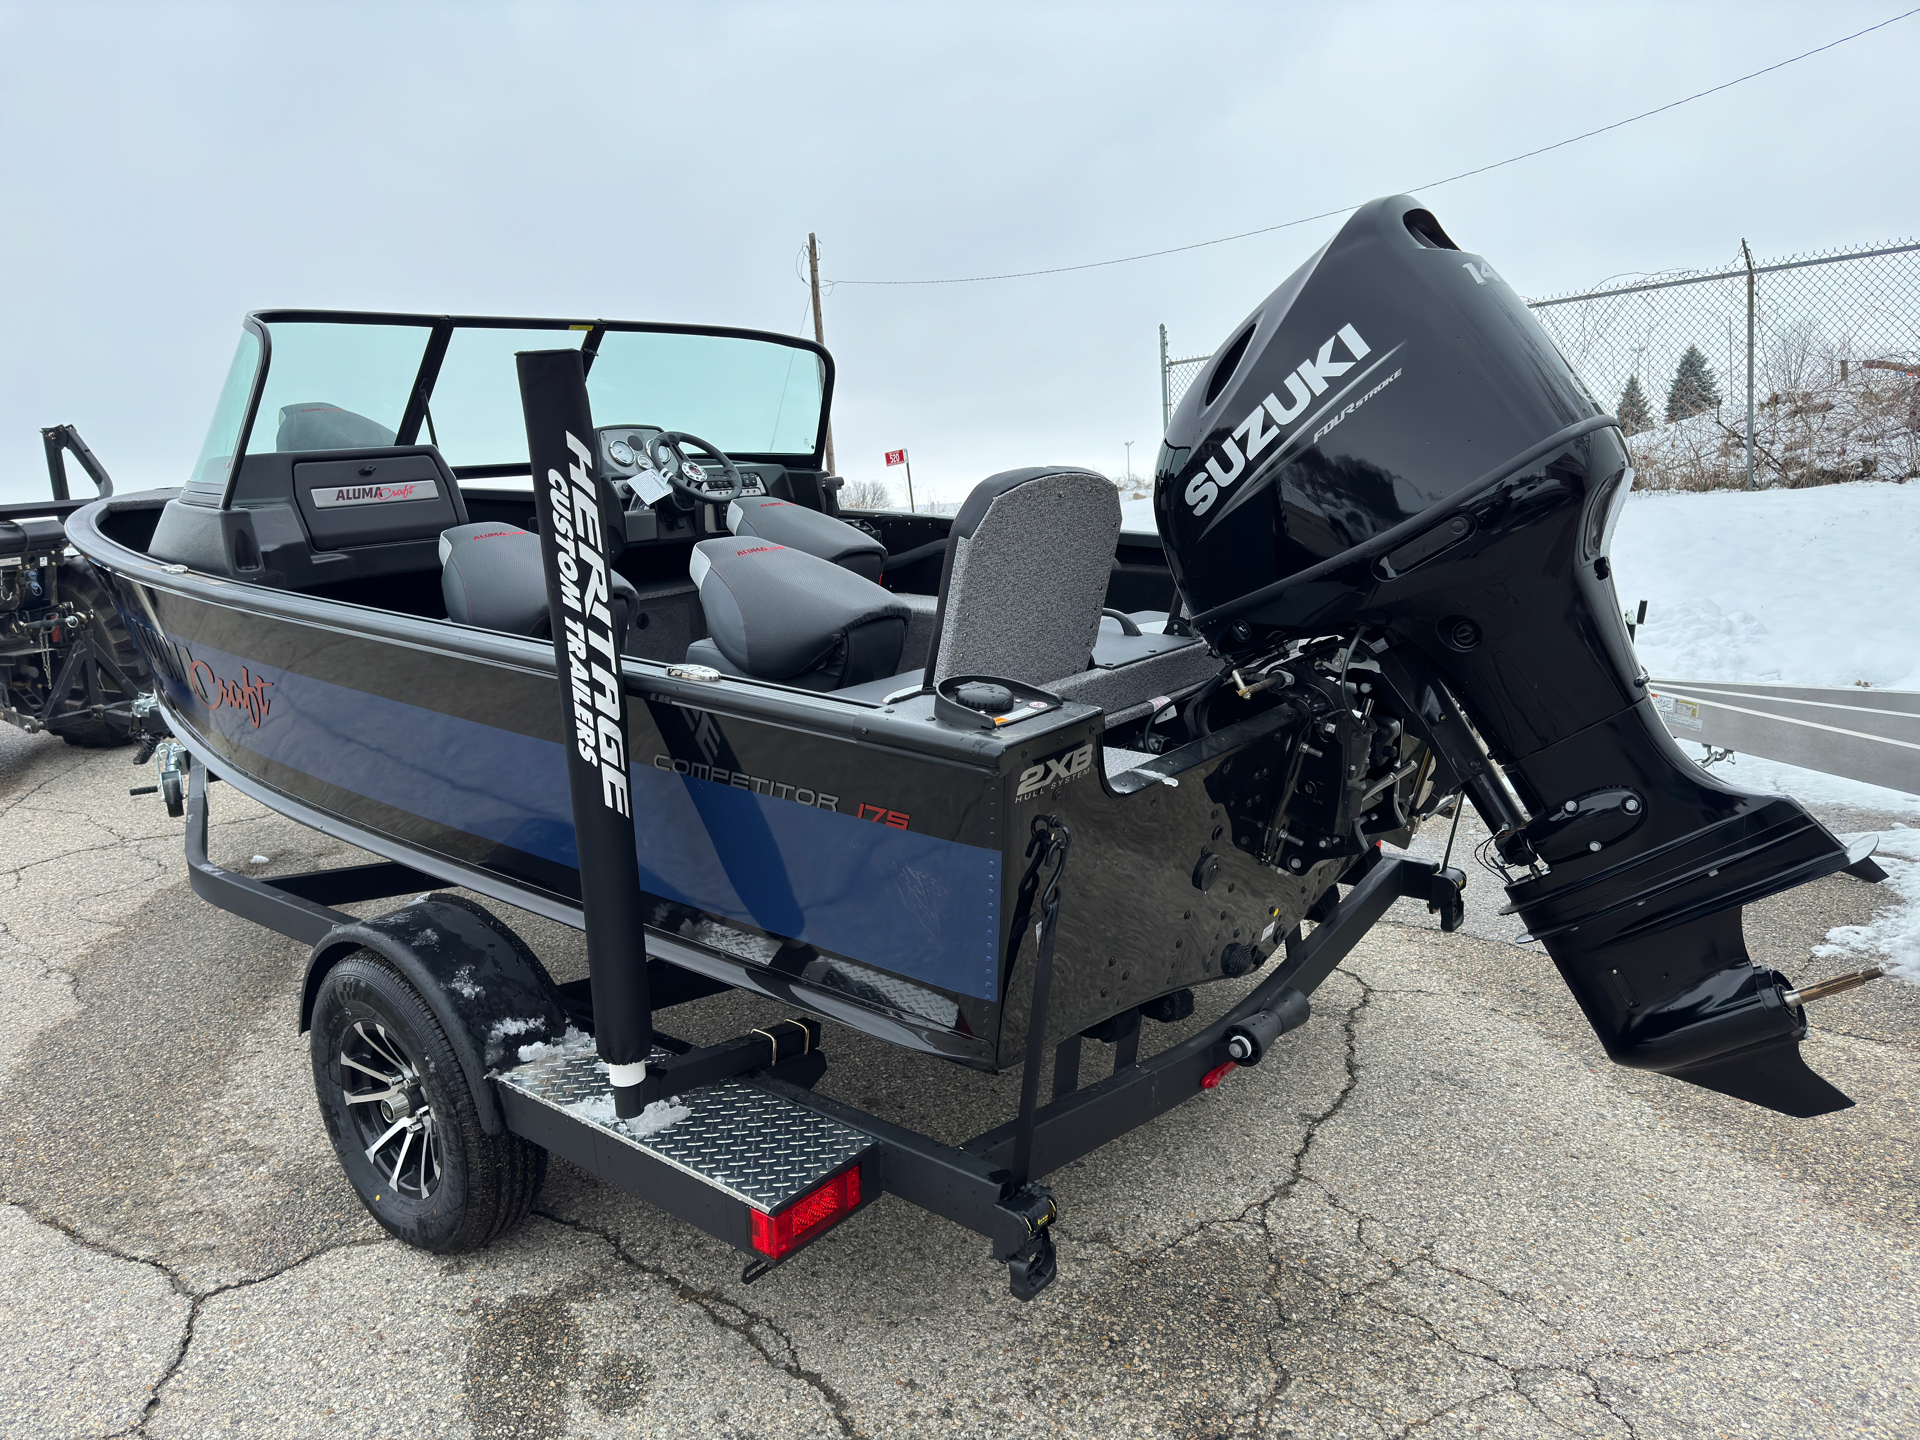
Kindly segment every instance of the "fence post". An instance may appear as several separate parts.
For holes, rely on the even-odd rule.
[[[1168,364],[1168,351],[1166,326],[1162,322],[1159,327],[1159,349],[1163,418],[1163,437],[1170,423],[1170,386]]]
[[[1747,271],[1746,413],[1745,488],[1750,491],[1754,488],[1755,408],[1754,371],[1755,349],[1755,275],[1752,257],[1747,243],[1743,236],[1742,249]]]

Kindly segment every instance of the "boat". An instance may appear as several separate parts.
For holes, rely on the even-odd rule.
[[[63,519],[87,502],[71,496],[65,460],[71,454],[103,496],[114,492],[110,477],[72,425],[57,425],[41,430],[51,486],[50,500],[0,503],[0,720],[33,734],[50,733],[79,748],[107,748],[131,740],[139,718],[134,712],[150,682],[114,608],[90,565],[69,552]]]
[[[187,849],[198,894],[313,945],[303,1003],[324,1119],[363,1203],[396,1235],[441,1251],[485,1242],[526,1212],[547,1153],[560,1153],[741,1247],[757,1276],[887,1192],[986,1234],[1023,1299],[1054,1277],[1052,1170],[1252,1065],[1309,1015],[1312,992],[1394,900],[1412,896],[1457,929],[1465,872],[1402,853],[1422,824],[1471,802],[1494,837],[1482,858],[1565,977],[1612,1058],[1799,1116],[1852,1103],[1805,1065],[1802,998],[1742,946],[1742,904],[1861,862],[1791,799],[1743,793],[1688,760],[1656,717],[1610,582],[1609,540],[1633,478],[1624,438],[1500,275],[1406,195],[1368,204],[1228,336],[1177,410],[1157,460],[1154,536],[1123,531],[1115,486],[1078,465],[1036,465],[983,479],[953,517],[843,509],[825,458],[836,372],[822,346],[774,332],[646,322],[287,310],[249,314],[200,455],[181,488],[99,499],[67,521],[153,673],[165,768],[189,781]],[[828,1022],[984,1072],[1023,1071],[1019,1114],[964,1146],[948,1146],[818,1095]],[[213,780],[383,860],[274,881],[224,871],[204,851]],[[717,1046],[690,1047],[656,1023],[676,1006],[732,987],[775,999],[795,1018]],[[561,987],[485,900],[586,930],[591,979]],[[1237,981],[1246,992],[1216,1023],[1191,1027],[1195,989]],[[1112,1073],[1079,1085],[1085,1041],[1112,1046]],[[372,922],[338,905],[427,892]],[[1184,1027],[1142,1058],[1142,1025]]]

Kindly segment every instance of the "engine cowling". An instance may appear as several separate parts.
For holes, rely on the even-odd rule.
[[[1480,256],[1460,250],[1412,196],[1368,203],[1228,337],[1181,402],[1159,456],[1154,503],[1170,561],[1198,630],[1229,659],[1268,657],[1309,636],[1344,635],[1379,670],[1400,720],[1444,759],[1446,784],[1467,790],[1516,871],[1507,892],[1534,935],[1544,943],[1612,1057],[1797,1115],[1819,1114],[1851,1103],[1800,1060],[1805,1012],[1784,1002],[1785,980],[1751,963],[1740,930],[1742,904],[1847,866],[1846,849],[1792,799],[1747,793],[1713,778],[1681,752],[1656,715],[1614,594],[1609,550],[1614,522],[1633,481],[1626,442],[1520,299]]]

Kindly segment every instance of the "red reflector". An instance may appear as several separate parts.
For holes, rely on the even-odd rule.
[[[857,1166],[829,1180],[779,1212],[771,1215],[752,1212],[752,1244],[755,1249],[770,1258],[780,1258],[850,1213],[860,1204],[860,1174]]]
[[[1237,1067],[1237,1062],[1230,1060],[1209,1071],[1201,1078],[1200,1084],[1202,1089],[1209,1089],[1216,1088],[1229,1072]]]

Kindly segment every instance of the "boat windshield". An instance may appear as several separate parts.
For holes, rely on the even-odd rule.
[[[772,335],[699,332],[625,324],[351,315],[320,312],[263,312],[249,319],[188,488],[208,496],[224,492],[237,445],[249,455],[433,443],[453,467],[499,475],[525,469],[527,449],[514,357],[518,351],[587,346],[589,396],[596,425],[652,425],[695,434],[741,457],[807,461],[817,456],[829,388],[829,362],[807,343]]]

